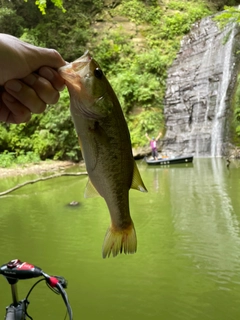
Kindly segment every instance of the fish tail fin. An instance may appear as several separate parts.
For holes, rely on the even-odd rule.
[[[122,230],[118,230],[116,229],[111,225],[108,229],[105,236],[104,243],[103,241],[102,254],[103,258],[110,257],[111,253],[113,257],[117,256],[118,254],[123,252],[126,254],[132,254],[136,252],[137,248],[137,239],[135,229],[133,223],[131,223],[131,225],[127,228]]]

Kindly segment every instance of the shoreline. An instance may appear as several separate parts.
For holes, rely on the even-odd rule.
[[[48,160],[46,161],[41,161],[38,163],[31,163],[23,165],[20,165],[8,168],[4,168],[0,167],[0,179],[2,178],[14,176],[21,176],[29,174],[35,174],[40,175],[47,172],[54,172],[64,170],[80,163],[76,163],[70,161]]]

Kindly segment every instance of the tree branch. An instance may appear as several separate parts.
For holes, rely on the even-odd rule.
[[[63,176],[76,176],[87,175],[87,172],[81,172],[79,173],[62,173],[49,176],[45,177],[43,177],[33,180],[27,181],[21,184],[17,185],[14,187],[3,192],[0,192],[0,197],[10,193],[29,184],[33,184],[38,182]]]

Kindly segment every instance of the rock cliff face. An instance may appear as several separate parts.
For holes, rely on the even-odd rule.
[[[229,136],[228,132],[229,125],[228,120],[231,114],[231,109],[230,104],[239,67],[239,62],[237,56],[237,52],[240,48],[240,31],[239,27],[228,27],[221,31],[213,20],[209,17],[193,25],[191,32],[183,38],[180,50],[177,57],[168,72],[167,89],[165,97],[165,105],[164,109],[166,124],[166,133],[163,143],[163,151],[168,154],[193,154],[197,157],[216,156],[223,156],[223,145],[228,142]]]

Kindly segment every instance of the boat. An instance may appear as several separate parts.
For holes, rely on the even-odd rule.
[[[160,157],[156,160],[152,158],[145,158],[146,161],[148,165],[164,165],[177,164],[188,163],[192,163],[193,161],[193,156],[176,156],[178,157],[164,158],[160,158]]]

